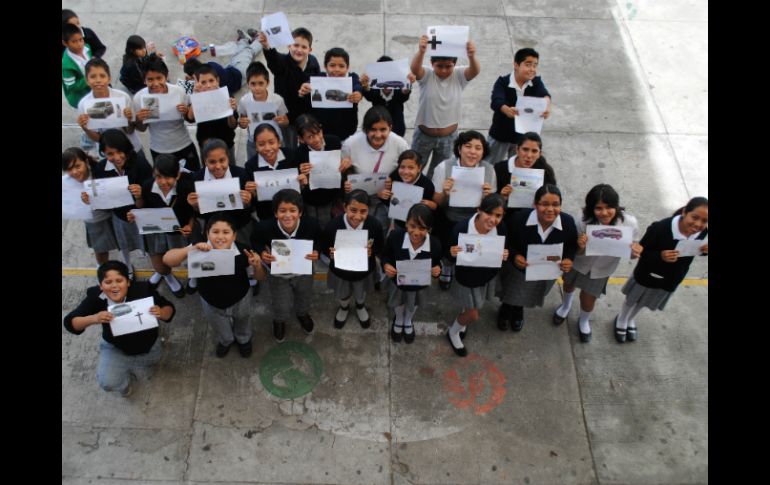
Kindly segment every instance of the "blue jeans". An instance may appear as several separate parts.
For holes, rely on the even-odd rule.
[[[127,388],[130,382],[129,373],[131,370],[139,367],[149,367],[157,363],[161,357],[161,340],[159,336],[149,351],[145,354],[133,355],[128,355],[110,343],[102,339],[100,345],[100,350],[96,376],[99,386],[106,391],[116,391],[123,393]]]
[[[442,137],[435,137],[427,135],[420,130],[419,127],[415,127],[412,142],[411,148],[421,155],[423,164],[427,164],[428,158],[432,153],[426,176],[431,180],[436,166],[443,161],[453,156],[454,143],[459,135],[458,129],[446,136]]]

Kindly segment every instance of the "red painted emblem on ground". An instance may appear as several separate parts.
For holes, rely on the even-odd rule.
[[[495,408],[503,401],[506,392],[505,387],[505,378],[501,371],[490,360],[475,354],[471,354],[459,360],[443,373],[442,380],[444,391],[449,394],[449,402],[459,409],[470,409],[477,415],[483,415]]]

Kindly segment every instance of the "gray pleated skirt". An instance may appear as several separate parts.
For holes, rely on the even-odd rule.
[[[394,279],[388,277],[385,282],[387,293],[387,306],[391,309],[404,304],[408,310],[412,311],[416,307],[422,305],[424,301],[424,297],[422,295],[425,289],[414,291],[404,291],[396,284]]]
[[[451,292],[452,296],[456,303],[462,308],[466,310],[475,309],[481,309],[486,301],[492,299],[495,295],[495,291],[498,284],[498,278],[497,276],[486,284],[478,287],[467,287],[459,283],[456,278],[452,281]]]
[[[641,307],[646,307],[652,311],[659,310],[663,310],[666,304],[673,293],[663,289],[657,289],[649,288],[637,283],[632,275],[620,291],[626,295],[626,303],[629,305],[637,305]]]
[[[144,241],[142,237],[139,233],[137,225],[123,220],[113,214],[112,217],[112,222],[118,245],[120,250],[126,250],[130,251],[137,250],[145,251]]]
[[[85,222],[87,245],[95,251],[93,252],[102,253],[118,249],[118,243],[113,229],[111,217],[97,222]]]
[[[180,232],[169,232],[171,233],[150,234],[144,235],[144,243],[147,252],[154,255],[163,254],[170,249],[184,247],[188,245],[186,238]]]
[[[357,295],[362,291],[369,294],[374,288],[374,278],[375,272],[373,271],[361,280],[353,281],[345,280],[335,275],[331,270],[327,272],[327,288],[332,289],[334,292],[335,299],[340,300],[344,299],[353,295]]]
[[[574,269],[563,275],[563,280],[565,284],[573,285],[598,299],[602,294],[606,294],[606,289],[609,277],[599,278],[592,278]]]
[[[556,280],[528,281],[525,280],[525,273],[515,268],[512,263],[504,263],[500,271],[501,286],[497,294],[502,302],[510,305],[530,308],[543,306],[545,297],[553,286]]]

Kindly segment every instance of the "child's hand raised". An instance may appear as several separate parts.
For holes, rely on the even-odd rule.
[[[154,305],[150,307],[149,312],[149,313],[157,318],[161,318],[161,309],[158,305]]]
[[[475,56],[476,50],[475,44],[471,41],[469,40],[466,45],[466,49],[468,57],[469,60],[473,58]]]
[[[151,117],[151,110],[148,108],[143,108],[137,112],[136,117],[137,121],[142,122],[146,120]]]
[[[247,258],[250,265],[254,266],[258,266],[261,262],[261,259],[257,253],[247,249],[244,249],[244,254]]]
[[[315,261],[319,259],[319,254],[317,250],[315,250],[311,253],[306,255],[305,258],[306,259],[313,261]]]
[[[114,318],[113,314],[107,311],[102,311],[100,312],[99,312],[95,315],[96,319],[96,323],[98,323],[102,324],[111,322]]]
[[[429,40],[427,35],[423,35],[420,37],[419,44],[419,51],[424,54],[427,50],[428,40]]]
[[[198,250],[206,252],[211,250],[212,246],[205,242],[196,243],[193,247]]]
[[[133,116],[133,113],[130,107],[126,107],[125,109],[124,107],[123,113],[126,119],[128,120],[132,120]]]
[[[135,200],[140,198],[142,194],[142,190],[140,185],[136,184],[130,184],[128,187],[129,192],[131,193]]]
[[[300,88],[298,92],[298,96],[302,97],[310,93],[311,89],[311,87],[310,83],[303,83]]]
[[[508,198],[509,196],[512,192],[512,186],[511,184],[507,184],[501,189],[500,194],[503,198]]]
[[[587,244],[587,235],[584,233],[582,233],[578,236],[577,241],[577,245],[581,250],[585,249],[585,248]],[[632,247],[633,249],[633,244]]]
[[[256,194],[257,187],[257,183],[254,181],[247,181],[245,185],[245,190],[246,190],[253,194]]]
[[[454,246],[453,245],[450,249],[450,253],[452,257],[457,257],[457,256],[461,251],[461,247],[458,245]]]
[[[351,182],[348,180],[346,180],[343,186],[345,194],[346,193],[348,193],[352,191],[352,182]]]
[[[679,253],[679,251],[673,250],[663,250],[665,251],[661,251],[661,259],[665,262],[669,263],[673,263],[677,261]]]
[[[349,157],[344,157],[341,161],[340,163],[339,170],[342,174],[352,166],[352,159]]]
[[[128,223],[134,223],[135,221],[135,216],[133,212],[132,211],[128,211],[126,215]]]
[[[356,91],[347,96],[347,101],[352,103],[356,103],[360,102],[362,98],[362,94],[360,92]]]
[[[252,197],[252,193],[250,191],[246,190],[240,190],[240,194],[242,201],[244,205],[248,205],[251,201]]]
[[[89,116],[86,114],[80,114],[77,119],[77,122],[80,127],[85,130],[87,126],[89,120]]]
[[[515,256],[514,261],[515,266],[520,269],[523,270],[528,266],[526,259],[523,255],[519,254]]]
[[[266,249],[262,251],[261,256],[260,254],[262,261],[263,261],[268,264],[269,264],[275,261],[276,259],[270,252],[270,251],[267,247]]]
[[[511,107],[506,105],[502,105],[500,109],[500,112],[507,116],[509,118],[513,118],[518,115],[518,111],[515,107]]]
[[[438,278],[440,275],[441,270],[441,266],[439,265],[435,266],[431,269],[431,276],[434,278]]]
[[[311,171],[313,165],[308,162],[305,162],[300,164],[299,168],[300,174],[304,175],[308,175]]]
[[[266,35],[263,31],[259,31],[257,39],[262,46],[264,50],[266,50],[270,49],[269,43]]]
[[[369,78],[366,74],[362,74],[359,79],[362,86],[364,90],[369,90]]]
[[[644,248],[639,244],[635,242],[631,244],[631,258],[634,259],[638,258],[642,252]]]
[[[235,99],[235,98],[230,97],[229,100],[230,107],[233,111],[237,110],[237,102]]]

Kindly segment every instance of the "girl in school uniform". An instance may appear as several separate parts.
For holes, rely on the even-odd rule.
[[[394,342],[399,342],[403,338],[406,343],[412,343],[416,337],[412,320],[419,306],[424,303],[423,290],[429,286],[404,285],[400,286],[396,284],[397,270],[397,261],[405,261],[419,259],[431,259],[431,276],[436,278],[440,275],[442,249],[438,238],[430,233],[432,229],[434,219],[432,210],[426,204],[420,203],[411,207],[408,213],[405,228],[395,228],[388,236],[382,256],[382,263],[383,269],[388,278],[388,297],[387,304],[392,316],[391,337]]]
[[[325,228],[322,237],[322,250],[330,260],[329,271],[327,275],[327,287],[334,290],[335,297],[339,303],[339,307],[335,316],[334,327],[339,329],[344,326],[348,316],[350,301],[355,299],[356,315],[362,328],[370,328],[370,318],[365,302],[367,292],[372,290],[376,264],[375,257],[379,255],[382,249],[384,238],[380,224],[368,214],[369,202],[369,195],[363,190],[357,189],[346,194],[344,200],[344,214],[338,216],[330,221]],[[366,271],[350,271],[337,268],[334,261],[336,235],[338,230],[366,231],[368,266]]]
[[[569,312],[574,296],[575,288],[580,288],[580,312],[578,332],[581,342],[590,342],[592,333],[589,320],[597,299],[606,292],[606,288],[609,277],[617,268],[622,258],[609,256],[586,256],[587,232],[587,225],[625,226],[631,228],[633,241],[630,247],[630,254],[632,259],[638,258],[643,248],[638,243],[638,223],[634,216],[625,212],[625,208],[620,206],[618,193],[609,184],[598,184],[591,189],[586,196],[582,219],[579,223],[578,251],[571,271],[563,275],[563,286],[564,292],[562,305],[555,310],[552,323],[558,325],[564,322]]]
[[[155,289],[163,278],[176,298],[182,298],[186,295],[183,286],[171,272],[171,268],[163,263],[163,255],[170,249],[183,247],[187,245],[186,237],[191,235],[195,219],[192,208],[187,202],[187,195],[191,190],[191,177],[187,174],[182,174],[178,163],[173,156],[166,154],[161,154],[156,157],[153,173],[154,178],[146,180],[142,185],[142,196],[137,202],[137,209],[171,207],[176,217],[179,228],[178,232],[170,233],[144,234],[144,243],[155,271],[148,281]],[[135,222],[135,216],[131,210],[127,214],[129,222]]]
[[[449,207],[450,194],[454,186],[454,180],[452,176],[452,167],[456,166],[472,168],[479,167],[484,168],[484,182],[482,186],[482,192],[484,197],[492,193],[497,184],[497,180],[493,166],[482,160],[488,156],[489,148],[485,138],[481,133],[471,130],[459,134],[453,145],[454,156],[441,162],[435,167],[432,180],[435,190],[433,199],[439,209],[437,221],[437,232],[442,241],[446,239],[456,224],[467,219],[476,213],[476,208],[456,207]],[[442,272],[439,278],[439,285],[441,289],[446,290],[450,288],[454,267],[447,258],[442,266]]]
[[[112,210],[92,210],[92,219],[84,221],[88,248],[93,249],[96,262],[101,265],[109,260],[109,250],[118,250],[118,245],[112,224]],[[97,161],[78,147],[72,147],[65,150],[62,154],[62,171],[66,171],[63,182],[77,187],[81,190],[81,201],[88,203],[88,195],[85,191],[83,184],[86,180],[92,180],[97,166]]]
[[[91,325],[101,325],[102,335],[96,376],[98,384],[106,391],[117,391],[124,397],[129,397],[133,390],[133,381],[137,380],[132,370],[139,367],[149,367],[161,359],[161,343],[158,338],[159,326],[136,332],[117,336],[113,335],[110,323],[116,315],[106,310],[111,305],[152,297],[154,304],[148,312],[163,322],[170,322],[175,313],[174,305],[156,292],[147,282],[131,282],[128,273],[128,266],[118,261],[107,261],[98,267],[97,274],[99,285],[87,289],[85,299],[63,319],[63,325],[71,334],[80,335]]]
[[[127,176],[129,184],[128,189],[136,202],[141,198],[141,184],[152,177],[152,169],[146,161],[138,159],[131,142],[121,130],[115,129],[108,129],[101,135],[99,149],[105,157],[97,166],[94,178],[102,178]],[[129,268],[129,277],[135,281],[134,269],[130,262],[130,252],[136,250],[145,251],[144,242],[135,224],[129,223],[127,213],[137,206],[134,204],[112,209],[112,223],[120,251],[126,264]]]
[[[467,356],[468,352],[462,341],[465,334],[467,325],[479,320],[479,311],[483,306],[485,301],[494,295],[496,281],[500,268],[458,266],[456,270],[456,280],[452,288],[453,299],[461,306],[461,312],[447,331],[447,337],[454,352],[459,356],[463,357]],[[456,224],[449,238],[447,253],[452,263],[456,262],[457,254],[464,250],[458,245],[459,233],[471,234],[507,236],[507,229],[502,220],[504,213],[505,202],[499,194],[491,193],[484,197],[475,215]],[[505,249],[503,255],[503,261],[508,260],[509,250]]]
[[[406,150],[399,155],[397,169],[392,172],[386,182],[385,189],[378,195],[388,209],[392,195],[392,188],[393,182],[400,182],[421,187],[423,188],[423,198],[420,202],[432,210],[436,209],[437,205],[433,200],[435,189],[431,180],[422,173],[423,166],[420,154],[413,150]],[[393,219],[394,226],[400,228],[405,228],[405,222]]]
[[[555,185],[545,184],[536,191],[534,199],[533,209],[516,213],[511,221],[509,247],[514,258],[514,267],[505,267],[501,275],[502,286],[498,294],[502,302],[498,314],[498,328],[505,331],[510,322],[511,331],[520,331],[524,323],[523,307],[539,307],[543,305],[545,297],[553,286],[556,280],[525,281],[528,248],[530,244],[563,244],[562,258],[559,264],[562,272],[570,272],[577,249],[577,229],[573,218],[568,214],[561,211],[562,198],[559,190]]]
[[[674,291],[683,280],[694,258],[693,256],[679,256],[680,252],[675,249],[680,240],[695,240],[704,242],[699,248],[702,255],[708,255],[708,243],[705,239],[708,234],[708,200],[703,197],[695,197],[688,202],[686,206],[679,209],[670,217],[653,223],[647,229],[639,244],[644,248],[633,274],[621,290],[626,297],[619,315],[615,317],[614,328],[616,340],[620,343],[637,340],[638,335],[635,317],[642,308],[646,307],[653,311],[663,310]]]
[[[259,255],[237,242],[234,220],[228,212],[216,212],[207,221],[205,231],[208,241],[168,250],[163,257],[163,262],[170,267],[179,266],[187,257],[192,248],[202,251],[219,250],[229,250],[233,253],[235,267],[234,274],[196,278],[204,314],[216,336],[217,342],[215,353],[217,357],[222,358],[226,356],[235,341],[238,345],[238,349],[241,356],[245,358],[252,354],[252,331],[249,321],[249,300],[247,296],[249,288],[249,277],[246,270],[251,266],[257,279],[262,280],[266,277]]]

